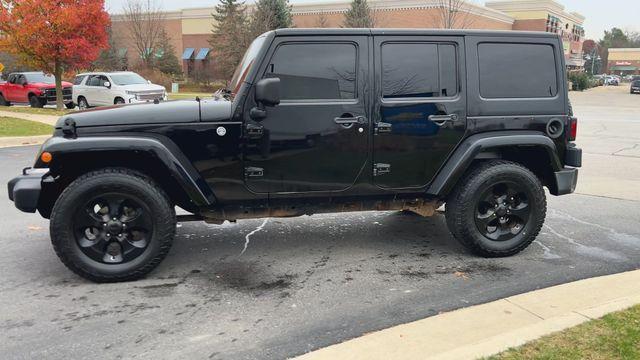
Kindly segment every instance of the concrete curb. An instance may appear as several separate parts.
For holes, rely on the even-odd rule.
[[[39,145],[43,143],[52,136],[50,135],[43,135],[41,136],[14,137],[0,137],[0,148],[14,147],[23,146],[35,145]]]
[[[489,303],[462,309],[376,332],[297,357],[301,360],[350,359],[474,359],[495,354],[547,335],[640,303],[640,270],[588,279],[510,297]]]

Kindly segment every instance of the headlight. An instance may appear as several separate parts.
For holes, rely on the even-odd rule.
[[[47,90],[46,88],[40,88],[39,91],[43,94],[45,94]]]

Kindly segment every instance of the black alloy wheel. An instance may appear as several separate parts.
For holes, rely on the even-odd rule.
[[[74,219],[75,238],[82,252],[95,261],[108,264],[128,263],[142,254],[152,240],[153,224],[150,211],[147,206],[138,199],[128,194],[120,193],[107,193],[94,198],[78,209]]]
[[[530,220],[531,216],[531,206],[529,205],[530,191],[526,189],[521,185],[513,182],[501,182],[490,186],[480,195],[476,211],[475,222],[478,229],[484,236],[493,241],[508,241],[520,234]]]
[[[83,277],[96,282],[111,282],[135,280],[144,276],[156,267],[165,258],[171,247],[176,227],[176,217],[173,204],[162,188],[149,177],[133,170],[124,168],[106,168],[84,174],[67,186],[57,199],[51,213],[50,226],[51,241],[56,254],[69,269]]]
[[[446,222],[453,236],[463,245],[475,254],[486,257],[503,257],[513,255],[523,250],[533,242],[541,230],[546,214],[546,197],[543,186],[538,177],[522,164],[501,160],[492,160],[475,163],[461,179],[447,199],[446,206]]]

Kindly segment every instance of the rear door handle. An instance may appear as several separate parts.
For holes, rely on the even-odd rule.
[[[365,124],[366,120],[366,118],[362,116],[357,116],[353,117],[338,117],[334,119],[334,123],[348,127],[352,126],[355,124]]]
[[[428,120],[434,123],[439,126],[443,126],[444,125],[448,122],[454,122],[458,120],[458,116],[455,114],[450,114],[446,115],[429,115]]]

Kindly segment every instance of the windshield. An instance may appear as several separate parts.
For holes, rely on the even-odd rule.
[[[236,69],[229,85],[228,89],[231,93],[231,96],[235,96],[235,95],[244,81],[251,68],[254,63],[259,52],[266,38],[267,37],[263,35],[254,40],[247,50],[242,60]]]
[[[55,80],[54,76],[50,75],[47,75],[43,73],[25,73],[24,76],[25,76],[28,83],[40,83],[51,84],[55,84]]]
[[[147,80],[137,74],[133,73],[129,73],[125,74],[111,74],[110,76],[113,82],[117,85],[129,85],[148,84]]]

